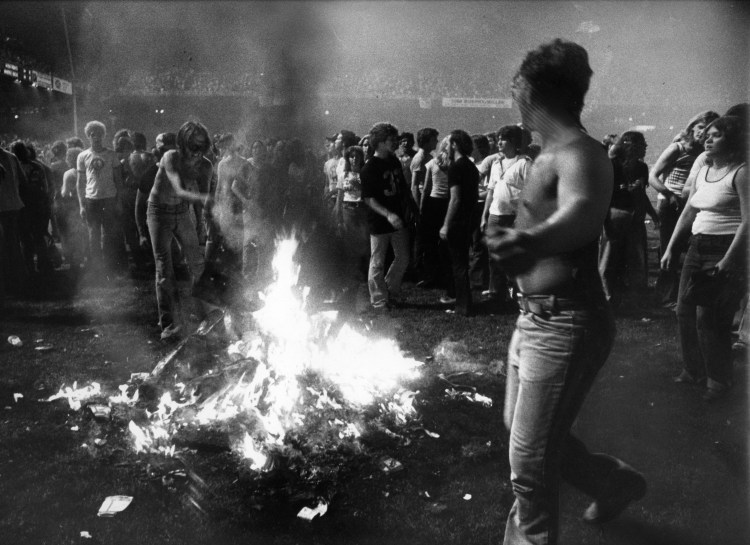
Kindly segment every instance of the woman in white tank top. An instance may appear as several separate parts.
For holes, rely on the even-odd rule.
[[[669,268],[677,258],[679,249],[691,233],[690,243],[681,274],[677,309],[678,325],[684,369],[674,381],[685,383],[706,382],[705,401],[712,401],[725,396],[732,383],[731,325],[746,287],[746,250],[748,243],[748,219],[750,200],[746,159],[747,125],[742,118],[725,116],[714,121],[707,129],[705,148],[711,164],[702,168],[661,261],[662,269]]]

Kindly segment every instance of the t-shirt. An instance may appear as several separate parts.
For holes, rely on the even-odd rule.
[[[449,187],[459,186],[460,190],[460,196],[459,207],[456,212],[451,221],[451,225],[460,225],[465,226],[470,224],[472,219],[474,206],[478,198],[478,193],[479,173],[477,168],[474,164],[468,157],[463,156],[451,163],[447,171],[447,175]]]
[[[113,198],[117,196],[117,189],[114,180],[114,169],[120,169],[120,164],[117,155],[114,151],[106,148],[98,152],[88,148],[79,154],[77,161],[77,169],[80,174],[85,177],[85,198],[97,200],[95,199]]]
[[[403,219],[404,217],[402,203],[403,192],[406,191],[406,183],[404,179],[401,163],[396,157],[392,155],[385,159],[374,156],[367,160],[359,176],[362,182],[362,199],[372,198],[388,210]],[[370,234],[384,234],[396,231],[388,220],[368,207],[367,221]]]
[[[343,190],[343,202],[349,202],[354,203],[362,201],[361,192],[361,180],[359,174],[352,172],[346,172],[344,179],[338,182],[338,189]]]
[[[424,179],[426,171],[426,164],[432,159],[432,155],[428,153],[425,153],[424,149],[420,148],[418,152],[414,156],[411,161],[410,167],[411,175],[411,181],[412,185],[416,181],[419,189],[422,190],[424,183]]]
[[[733,235],[737,232],[742,220],[739,195],[734,182],[737,171],[747,163],[742,163],[729,170],[723,177],[709,182],[708,178],[715,178],[716,174],[711,167],[706,166],[701,169],[695,183],[695,190],[690,200],[690,205],[699,210],[692,226],[692,234],[719,235]]]
[[[496,158],[492,163],[490,170],[488,189],[493,191],[489,212],[493,215],[515,215],[518,195],[513,186],[509,186],[504,178],[506,172],[516,164],[522,156],[515,156],[511,158],[506,158],[503,154],[498,154]]]
[[[493,215],[516,215],[521,192],[524,187],[529,165],[531,164],[531,159],[526,156],[517,156],[513,162],[508,166],[502,174],[499,181],[493,186],[493,199],[490,205],[489,212]]]
[[[448,199],[450,195],[447,171],[440,168],[437,162],[437,159],[431,159],[426,166],[426,170],[429,171],[431,180],[430,197],[438,199]]]
[[[339,162],[339,158],[334,157],[327,160],[324,164],[324,173],[326,177],[327,183],[327,188],[329,192],[335,192],[337,187],[338,179],[336,170]]]

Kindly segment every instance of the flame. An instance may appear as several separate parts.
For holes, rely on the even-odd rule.
[[[77,381],[73,383],[72,387],[66,387],[63,385],[57,393],[49,397],[46,401],[52,401],[58,399],[65,398],[67,399],[71,409],[76,411],[80,409],[82,405],[82,402],[101,394],[101,385],[96,382],[92,382],[89,386],[78,388]]]
[[[242,434],[230,440],[233,450],[239,457],[248,461],[252,470],[268,469],[271,452],[282,448],[290,432],[305,432],[306,426],[325,425],[325,437],[340,441],[355,441],[363,434],[357,424],[345,417],[373,404],[397,424],[404,424],[416,414],[413,404],[416,393],[400,387],[403,380],[414,378],[421,363],[402,354],[394,340],[373,338],[348,324],[337,327],[338,313],[328,311],[310,315],[306,308],[309,289],[296,287],[300,269],[293,259],[299,243],[293,238],[277,241],[277,249],[272,263],[275,281],[258,297],[265,305],[252,314],[255,327],[227,348],[229,359],[245,370],[236,380],[205,398],[201,398],[182,383],[175,386],[179,400],[174,400],[169,392],[163,395],[155,412],[148,414],[150,424],[144,428],[131,421],[128,427],[133,438],[136,451],[173,455],[176,449],[170,440],[186,419],[200,426],[211,426],[234,422],[241,424]],[[138,393],[128,396],[126,385],[120,395],[109,399],[113,402],[134,404]],[[319,417],[333,410],[338,417],[321,421]],[[193,406],[188,416],[181,408]]]

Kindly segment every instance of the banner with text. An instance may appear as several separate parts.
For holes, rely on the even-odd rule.
[[[478,108],[505,108],[507,109],[512,107],[512,98],[479,98],[457,97],[442,97],[442,107],[455,107]]]
[[[72,94],[72,85],[69,81],[59,78],[55,77],[53,80],[53,88],[57,91],[68,94]]]
[[[52,88],[52,78],[51,74],[39,72],[40,71],[34,71],[34,76],[35,76],[34,80],[37,86],[47,88]]]

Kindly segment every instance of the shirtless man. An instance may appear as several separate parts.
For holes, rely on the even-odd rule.
[[[586,135],[579,120],[591,73],[586,51],[579,45],[557,39],[528,53],[514,79],[513,92],[525,126],[542,137],[542,150],[529,169],[527,181],[521,195],[515,228],[497,228],[487,235],[491,256],[516,277],[521,311],[509,348],[504,420],[510,431],[509,455],[515,502],[508,516],[504,544],[556,544],[558,539],[558,487],[561,476],[594,499],[582,517],[589,523],[603,523],[617,516],[632,502],[644,496],[647,486],[641,474],[613,456],[592,453],[569,431],[595,377],[608,356],[614,336],[614,319],[605,299],[597,266],[597,242],[608,207],[613,183],[612,166],[600,143]]]

